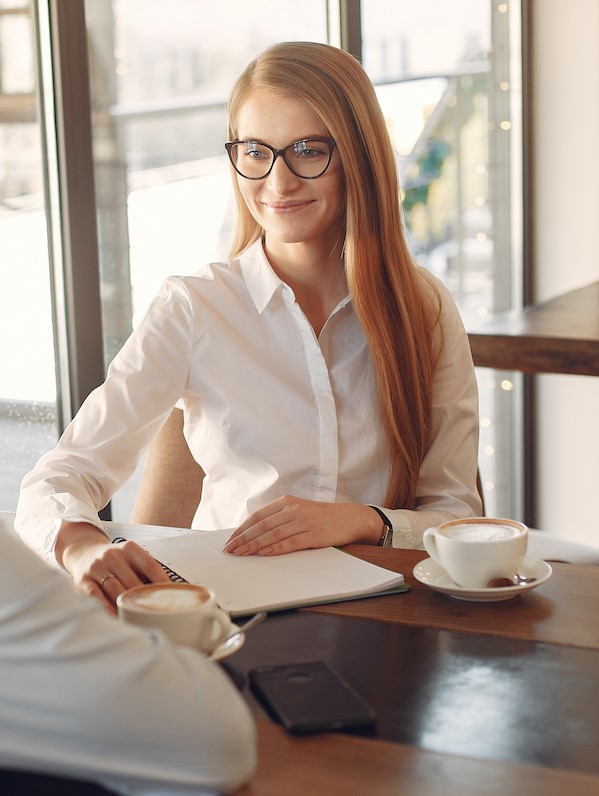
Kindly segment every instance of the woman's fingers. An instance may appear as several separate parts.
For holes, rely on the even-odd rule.
[[[272,502],[253,514],[232,533],[224,547],[225,552],[241,556],[257,554],[264,555],[277,555],[302,549],[348,544],[352,542],[375,543],[380,537],[380,518],[369,506],[355,503],[326,503],[289,496],[285,496]]]
[[[297,509],[300,499],[289,496],[285,496],[270,503],[251,515],[248,519],[237,528],[227,541],[224,547],[225,552],[235,553],[237,555],[250,555],[260,552],[266,553],[266,549],[278,544],[281,552],[285,551],[279,546],[284,545],[286,540],[301,533],[302,523],[300,513]],[[288,543],[287,548],[292,549]]]
[[[289,496],[285,496],[274,501],[253,514],[231,535],[224,548],[225,551],[239,556],[256,554],[267,555],[276,555],[306,548],[327,546],[338,542],[339,533],[334,522],[335,505]]]

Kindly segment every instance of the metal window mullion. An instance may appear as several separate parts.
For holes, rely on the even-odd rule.
[[[42,0],[46,3],[50,33],[51,64],[54,99],[55,142],[58,179],[58,207],[54,209],[61,246],[61,261],[53,264],[55,273],[53,302],[56,326],[63,328],[63,334],[56,334],[57,360],[62,426],[66,425],[89,393],[104,380],[104,371],[98,244],[94,179],[88,66],[84,3],[61,0]]]
[[[359,60],[361,61],[362,57],[361,4],[360,0],[339,0],[340,12],[341,47],[346,50]]]
[[[361,0],[327,0],[328,42],[347,51],[361,61],[362,55],[361,4]]]
[[[523,221],[523,237],[522,290],[523,304],[532,303],[535,299],[536,254],[534,245],[535,233],[534,221],[535,217],[534,177],[535,171],[534,148],[534,115],[533,99],[534,95],[533,52],[533,3],[529,0],[521,0],[522,101]],[[536,410],[536,376],[526,374],[523,379],[524,400],[523,405],[523,462],[524,474],[523,519],[529,525],[536,528],[539,509],[537,446],[536,432],[538,423],[538,414]]]

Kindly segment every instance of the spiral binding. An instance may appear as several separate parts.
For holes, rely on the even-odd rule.
[[[190,583],[175,571],[161,562],[159,560],[158,562],[163,569],[168,575],[171,581],[178,583]]]
[[[190,583],[175,571],[163,563],[159,561],[158,562],[160,565],[167,574],[172,582],[179,583]],[[114,543],[121,543],[127,541],[125,537],[117,536],[111,541]]]

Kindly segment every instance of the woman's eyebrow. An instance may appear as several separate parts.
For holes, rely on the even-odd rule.
[[[320,133],[316,134],[302,135],[294,138],[285,145],[289,146],[294,143],[307,140],[311,140],[331,137],[325,133]],[[243,141],[250,141],[258,143],[268,144],[276,149],[277,147],[260,137],[248,135],[238,135],[236,140]]]

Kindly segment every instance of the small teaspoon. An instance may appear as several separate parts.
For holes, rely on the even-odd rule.
[[[246,632],[250,629],[255,627],[267,618],[267,612],[262,611],[257,613],[244,623],[238,627],[236,631],[232,635],[227,638],[227,642],[231,638],[235,637],[240,634]]]
[[[242,634],[255,627],[267,618],[267,613],[263,611],[257,613],[244,623],[236,628],[234,632],[225,639],[221,644],[229,646]]]
[[[534,577],[527,578],[516,573],[512,578],[498,578],[490,580],[488,584],[488,588],[494,588],[511,587],[531,583],[538,579]]]
[[[232,634],[222,641],[217,650],[219,654],[219,658],[225,654],[231,647],[235,645],[240,636],[248,630],[255,627],[267,618],[267,612],[258,612],[235,630]],[[214,652],[212,658],[217,654]]]

